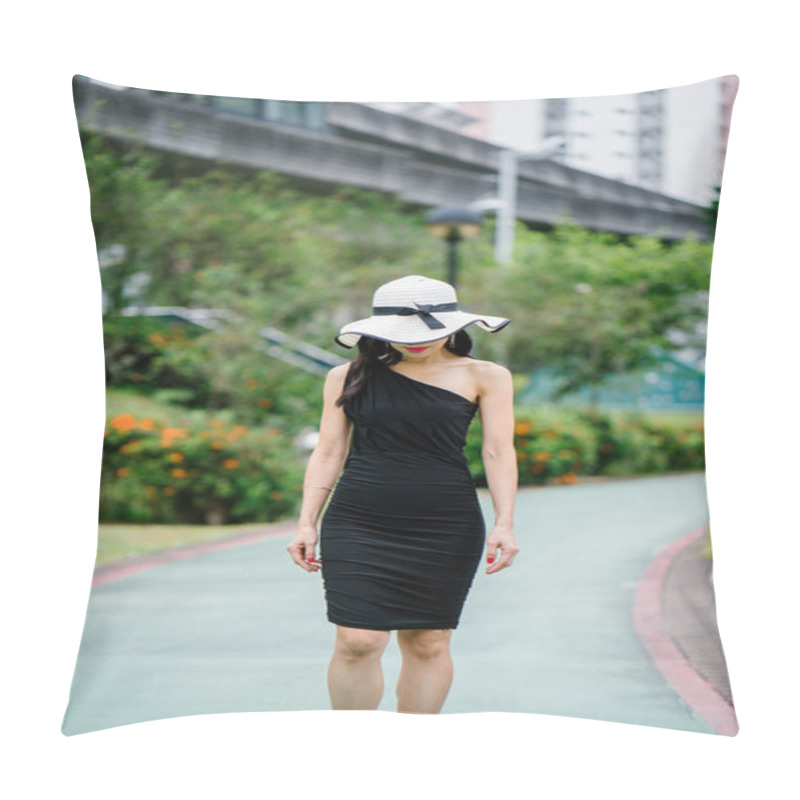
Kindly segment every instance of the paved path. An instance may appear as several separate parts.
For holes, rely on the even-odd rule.
[[[633,610],[636,586],[649,564],[667,546],[708,523],[704,475],[698,473],[519,491],[515,532],[522,551],[511,569],[489,577],[480,569],[452,643],[456,677],[442,713],[497,711],[555,714],[708,733],[715,733],[666,682],[634,631]],[[291,563],[285,550],[289,535],[280,535],[165,563],[93,587],[63,730],[66,736],[136,722],[187,715],[226,712],[330,709],[325,677],[336,628],[325,620],[321,575],[302,571]],[[394,685],[399,674],[400,655],[393,635],[384,657],[385,691],[380,710],[395,710]],[[479,496],[488,525],[493,518],[490,496],[482,489]]]

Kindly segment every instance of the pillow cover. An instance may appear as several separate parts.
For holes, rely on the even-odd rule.
[[[450,103],[306,102],[182,94],[116,86],[75,75],[73,87],[102,281],[107,413],[101,474],[97,563],[62,732],[68,736],[175,716],[248,711],[322,710],[343,706],[325,683],[329,668],[342,669],[323,568],[298,569],[287,552],[303,512],[313,505],[320,529],[344,504],[342,483],[322,498],[312,478],[323,407],[323,387],[331,369],[360,357],[333,337],[344,327],[371,316],[377,287],[410,275],[444,281],[457,290],[459,309],[513,320],[502,332],[477,325],[458,330],[450,351],[504,366],[513,377],[513,478],[486,457],[483,433],[496,428],[500,373],[473,400],[465,394],[476,382],[452,383],[417,364],[389,388],[396,420],[405,421],[414,453],[421,445],[410,409],[448,403],[456,419],[460,394],[475,410],[464,421],[463,456],[488,536],[502,528],[513,495],[513,532],[520,551],[506,569],[470,565],[463,614],[453,624],[363,627],[375,668],[407,689],[413,659],[446,671],[448,642],[455,673],[433,714],[505,711],[560,715],[731,736],[739,730],[716,615],[705,477],[703,409],[707,307],[716,210],[737,79],[732,75],[687,86],[623,96]],[[363,551],[353,551],[348,562],[354,594],[392,583],[392,603],[417,591],[411,577],[392,578],[393,562],[371,583],[365,581]],[[366,442],[379,423],[353,401],[346,410]],[[446,522],[438,518],[423,549],[428,564]],[[412,322],[431,327],[449,311],[433,307]],[[402,711],[388,690],[371,707]],[[481,546],[480,557],[507,558],[508,540],[497,552]],[[416,650],[413,641],[434,643],[433,655]],[[401,527],[402,505],[385,511]]]

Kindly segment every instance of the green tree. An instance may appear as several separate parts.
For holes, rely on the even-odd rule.
[[[267,354],[258,331],[268,326],[346,357],[331,339],[341,323],[367,315],[376,286],[409,273],[445,278],[443,245],[425,232],[423,212],[380,193],[345,187],[317,194],[299,191],[275,173],[236,173],[220,164],[199,175],[162,170],[158,157],[139,148],[116,146],[93,134],[83,134],[98,249],[121,243],[125,258],[100,273],[114,313],[124,304],[123,287],[136,272],[146,277],[141,299],[148,304],[212,309],[228,314],[227,322],[192,339],[192,348],[175,339],[158,348],[157,375],[169,375],[174,385],[197,384],[213,409],[233,408],[253,425],[265,415],[289,414],[294,419],[312,419],[319,409],[319,377],[307,375]],[[509,316],[514,322],[500,337],[475,336],[475,355],[506,363],[517,372],[552,366],[563,376],[561,394],[601,383],[605,376],[651,366],[656,346],[670,351],[676,331],[691,336],[706,316],[712,245],[692,240],[668,244],[654,237],[619,237],[564,224],[549,233],[533,232],[518,224],[515,261],[507,267],[494,263],[490,219],[479,238],[461,244],[458,292],[462,307]]]
[[[496,306],[515,321],[507,330],[508,361],[517,369],[527,371],[547,366],[555,369],[562,378],[557,397],[587,386],[597,388],[606,376],[649,367],[656,362],[655,348],[676,349],[671,336],[678,332],[693,337],[697,324],[706,320],[712,245],[690,240],[668,244],[653,237],[630,237],[627,241],[610,234],[589,231],[570,224],[562,224],[549,234],[520,230],[514,264],[495,281],[492,293]]]
[[[147,272],[151,225],[151,212],[154,202],[163,192],[164,182],[153,176],[161,161],[154,153],[134,145],[118,145],[97,134],[81,130],[81,140],[90,193],[91,215],[98,256],[102,269],[102,281],[108,302],[106,312],[114,313],[125,305],[124,290],[131,277],[138,272]]]
[[[412,272],[430,273],[429,263],[442,261],[438,243],[425,233],[420,211],[409,210],[404,204],[375,192],[342,187],[329,194],[314,195],[291,188],[283,177],[267,172],[240,174],[220,164],[199,175],[164,169],[160,160],[145,151],[119,146],[93,134],[84,133],[84,150],[92,197],[92,216],[99,249],[122,244],[124,261],[102,270],[103,287],[112,300],[109,312],[112,317],[126,304],[122,289],[135,273],[147,278],[141,288],[140,301],[152,305],[212,309],[223,314],[219,327],[191,337],[191,347],[171,336],[143,340],[150,356],[137,360],[129,326],[108,325],[108,357],[125,352],[125,363],[109,365],[117,386],[129,371],[141,390],[143,375],[151,376],[162,385],[198,387],[187,400],[193,404],[202,398],[211,409],[233,408],[245,424],[259,424],[278,414],[305,423],[319,412],[319,377],[301,372],[266,353],[260,330],[269,326],[344,356],[345,352],[332,343],[331,336],[344,320],[368,313],[372,293],[378,284]]]

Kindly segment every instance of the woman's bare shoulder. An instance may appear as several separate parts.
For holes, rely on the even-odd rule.
[[[500,364],[493,362],[484,360],[474,359],[470,365],[480,394],[484,394],[489,387],[497,385],[500,381],[510,381],[513,375],[508,368]]]
[[[489,378],[508,375],[511,375],[510,369],[500,364],[486,360],[476,359],[470,359],[470,367],[474,370],[476,375],[481,376],[485,376]]]
[[[334,366],[328,370],[325,382],[327,386],[331,387],[331,390],[337,392],[337,396],[343,391],[345,380],[352,362],[347,362]]]
[[[339,380],[343,381],[347,373],[350,368],[352,362],[346,362],[333,367],[328,371],[328,375],[332,376],[335,380]]]

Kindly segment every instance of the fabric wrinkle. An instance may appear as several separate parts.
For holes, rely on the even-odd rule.
[[[323,581],[329,622],[350,627],[387,630],[457,626],[484,548],[486,527],[464,451],[467,430],[479,406],[450,390],[420,382],[377,364],[369,375],[366,387],[344,410],[353,423],[352,447],[322,520],[320,536]]]

